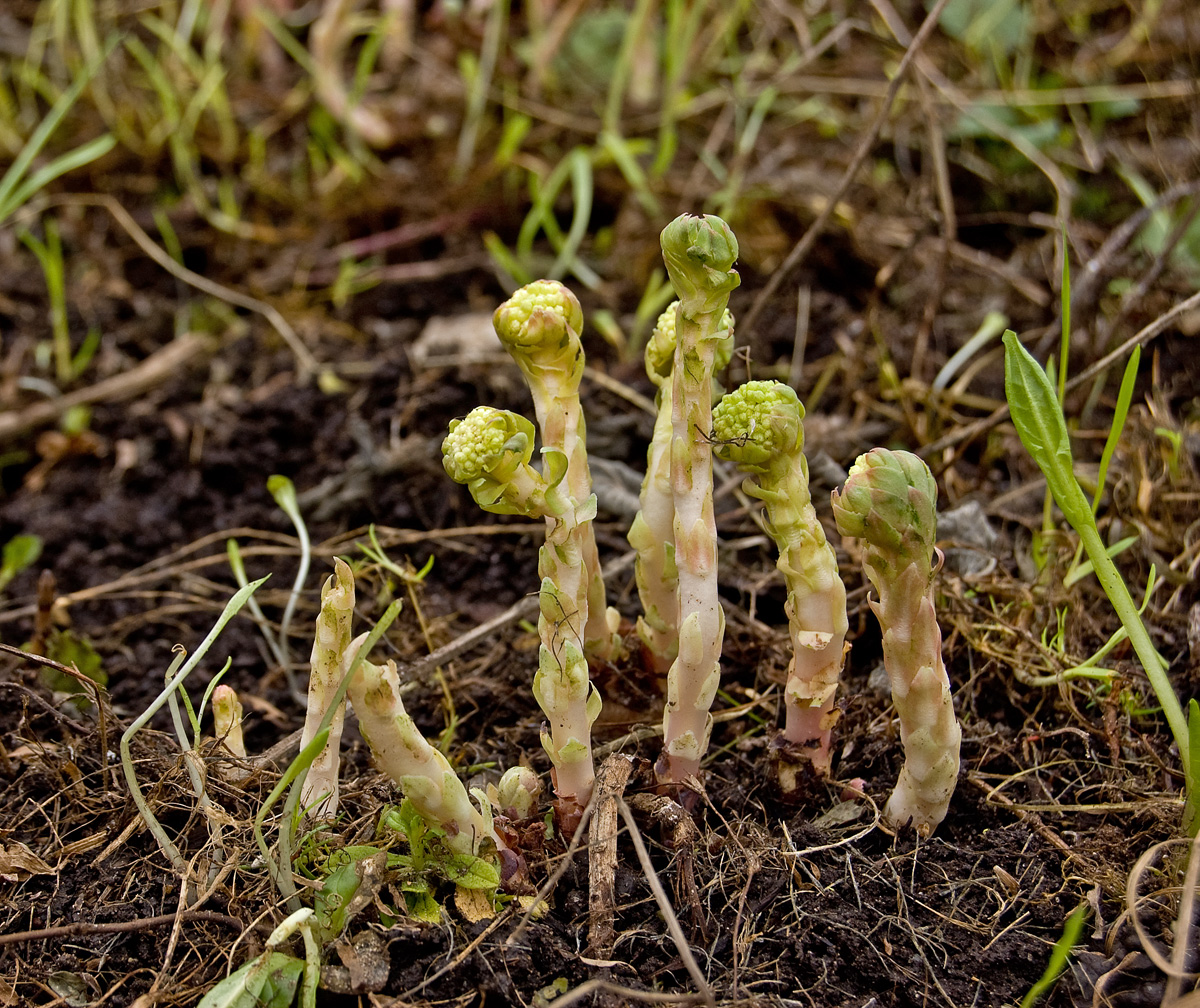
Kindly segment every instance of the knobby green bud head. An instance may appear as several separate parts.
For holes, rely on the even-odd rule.
[[[494,326],[502,342],[509,348],[532,349],[563,344],[569,337],[565,330],[569,330],[577,335],[583,327],[583,314],[579,301],[566,286],[556,281],[538,280],[522,287],[497,309],[494,315]]]
[[[450,421],[449,432],[442,443],[443,465],[448,475],[458,483],[467,484],[483,476],[502,482],[512,477],[521,466],[529,463],[532,456],[535,435],[533,425],[525,418],[515,413],[481,405],[470,412],[464,419]]]
[[[838,528],[844,535],[858,537],[879,550],[932,552],[936,534],[936,483],[926,464],[910,452],[877,448],[859,457],[851,469],[844,489],[833,497],[834,512]]]
[[[781,456],[796,457],[803,449],[803,424],[804,410],[794,390],[788,385],[775,381],[750,381],[724,396],[713,410],[713,437],[716,455],[751,470],[761,471]]]
[[[676,342],[676,320],[680,302],[674,300],[659,316],[645,351],[645,366],[648,377],[656,384],[660,384],[670,377],[674,361]],[[719,371],[728,366],[733,353],[735,321],[732,313],[727,308],[722,315],[714,362],[714,370]]]
[[[738,256],[737,240],[729,226],[720,218],[714,215],[696,216],[685,214],[677,218],[664,229],[660,236],[664,260],[671,281],[682,302],[685,311],[692,315],[716,311],[723,307],[729,293],[740,284],[740,278],[732,267]]]

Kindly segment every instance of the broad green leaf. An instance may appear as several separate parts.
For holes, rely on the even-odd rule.
[[[500,878],[498,868],[484,859],[465,855],[456,855],[445,858],[443,869],[448,878],[462,888],[471,889],[494,890],[499,886]]]
[[[405,886],[404,893],[408,915],[416,919],[428,923],[440,923],[443,909],[428,889],[413,889]]]
[[[347,923],[347,907],[357,892],[363,877],[362,862],[382,853],[380,849],[368,846],[352,846],[332,852],[325,865],[326,876],[314,899],[314,918],[322,941],[330,941],[341,935]]]
[[[1090,509],[1074,476],[1069,434],[1053,385],[1043,369],[1021,343],[1012,330],[1007,330],[1003,337],[1005,348],[1005,388],[1012,419],[1022,442],[1046,477],[1050,489],[1061,509],[1073,525],[1084,519],[1078,512],[1078,503],[1082,501],[1090,513]]]
[[[199,1003],[198,1008],[287,1008],[292,1004],[305,965],[304,961],[280,952],[267,952],[257,957],[216,985]]]
[[[42,551],[42,540],[36,535],[20,534],[15,536],[6,543],[0,556],[0,591],[4,588],[17,574],[37,561]]]

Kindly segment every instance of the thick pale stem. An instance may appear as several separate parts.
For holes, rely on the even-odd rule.
[[[885,822],[897,829],[911,822],[920,834],[927,835],[944,819],[956,784],[960,758],[961,731],[954,714],[949,683],[941,655],[941,638],[934,608],[933,589],[937,487],[927,465],[912,453],[877,448],[857,459],[841,492],[834,495],[833,505],[839,531],[862,539],[865,569],[880,598],[872,606],[881,624],[884,660],[900,725],[905,761],[896,787],[885,809]]]
[[[671,475],[674,516],[675,559],[678,576],[678,655],[669,672],[664,724],[664,748],[655,770],[661,782],[676,784],[697,775],[711,735],[712,719],[709,711],[718,687],[725,620],[718,595],[711,445],[706,437],[711,429],[713,379],[717,351],[724,334],[722,322],[729,295],[741,280],[731,268],[737,257],[737,240],[721,218],[683,215],[667,226],[661,234],[664,262],[680,302],[676,318],[676,344],[672,375],[672,414]]]
[[[678,623],[677,574],[674,539],[674,513],[670,452],[673,428],[671,387],[669,383],[660,387],[654,432],[647,456],[647,471],[640,495],[640,510],[629,531],[628,542],[637,551],[635,575],[644,614],[638,619],[637,631],[659,675],[666,677],[678,651]]]
[[[355,600],[353,572],[341,558],[334,558],[335,572],[323,586],[321,609],[316,621],[306,716],[301,741],[301,749],[316,736],[320,724],[341,681],[344,657],[351,638],[351,624]],[[343,729],[345,704],[343,699],[330,723],[327,743],[311,764],[301,794],[302,805],[316,818],[334,818],[338,805],[338,779],[340,760],[340,741]]]
[[[705,436],[711,428],[711,386],[715,352],[715,337],[724,304],[716,311],[689,315],[682,303],[677,321],[677,350],[673,375],[671,471],[673,496],[675,556],[678,578],[678,654],[670,669],[664,723],[664,752],[656,769],[661,780],[677,783],[698,774],[702,757],[708,746],[712,722],[709,711],[719,684],[724,618],[718,596],[711,446]]]
[[[592,494],[592,483],[586,450],[586,428],[579,393],[584,357],[579,335],[583,317],[576,299],[562,284],[541,279],[521,289],[495,313],[495,325],[499,338],[523,372],[530,389],[543,446],[562,452],[567,460],[566,490],[576,503],[582,505]],[[594,533],[590,519],[579,530],[580,556],[588,577],[585,607],[580,610],[589,654],[603,661],[612,658],[619,648],[616,611],[609,611]]]
[[[899,720],[905,760],[895,787],[883,814],[895,829],[910,823],[925,837],[944,819],[958,778],[961,729],[955,716],[947,677],[941,655],[941,634],[937,623],[928,568],[914,563],[892,580],[867,567],[880,595],[880,602],[871,604],[883,628],[883,655]]]
[[[783,738],[808,755],[814,769],[821,774],[829,772],[831,733],[837,718],[835,703],[844,660],[847,626],[846,591],[838,571],[836,556],[812,505],[809,491],[807,466],[802,455],[785,466],[772,468],[771,474],[760,477],[762,495],[767,502],[770,530],[779,550],[777,564],[788,588],[787,610],[793,653],[785,690],[786,717]]]
[[[581,614],[587,610],[588,577],[581,560],[585,542],[585,531],[596,508],[594,495],[579,509],[553,486],[548,492],[547,536],[539,554],[540,593],[539,634],[541,639],[538,670],[534,678],[533,694],[549,720],[541,740],[552,761],[555,790],[560,802],[560,819],[565,828],[577,819],[590,798],[594,780],[594,764],[591,748],[591,727],[601,708],[600,694],[591,683],[585,653],[584,626]]]

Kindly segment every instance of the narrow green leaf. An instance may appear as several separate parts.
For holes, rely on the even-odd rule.
[[[1185,757],[1185,806],[1183,824],[1186,835],[1194,838],[1200,830],[1200,810],[1197,806],[1200,801],[1200,703],[1193,697],[1188,704],[1188,731],[1189,741],[1188,752]]]
[[[1064,924],[1063,933],[1052,949],[1049,961],[1041,978],[1033,984],[1021,1002],[1020,1008],[1031,1008],[1044,994],[1048,992],[1067,965],[1071,951],[1079,943],[1089,907],[1086,902],[1079,904]]]
[[[1141,349],[1140,345],[1135,347],[1125,369],[1119,391],[1110,432],[1102,452],[1097,479],[1097,486],[1092,505],[1093,514],[1097,513],[1106,482],[1108,468],[1124,428],[1131,402],[1140,361]]]

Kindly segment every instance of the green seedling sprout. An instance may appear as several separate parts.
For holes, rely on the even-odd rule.
[[[176,736],[198,805],[206,819],[210,838],[217,852],[217,862],[223,861],[225,853],[221,823],[214,813],[214,807],[207,793],[205,767],[193,743],[193,738],[198,739],[199,731],[198,721],[183,683],[168,695],[168,706]],[[193,737],[189,737],[182,715],[178,700],[179,694],[183,697],[194,732]],[[164,679],[170,680],[172,673],[169,669]],[[226,669],[230,666],[227,659]]]
[[[523,286],[494,313],[494,327],[502,344],[517,364],[530,388],[543,448],[561,453],[566,460],[565,490],[579,508],[585,508],[592,495],[592,482],[586,451],[586,430],[579,391],[585,361],[579,336],[583,323],[582,309],[576,297],[561,282],[542,280]],[[579,610],[583,617],[586,654],[606,661],[620,652],[619,615],[606,605],[606,593],[590,517],[576,517],[587,586],[586,607]]]
[[[328,721],[329,732],[326,744],[311,764],[300,794],[301,805],[315,818],[332,820],[337,814],[339,795],[338,777],[340,764],[340,749],[345,707],[344,699],[333,705],[343,673],[343,664],[352,635],[352,621],[355,599],[353,572],[347,562],[334,557],[335,573],[327,579],[322,589],[320,610],[316,620],[305,722],[301,738],[302,747],[312,741],[331,710],[333,715]]]
[[[1006,396],[1019,438],[1047,479],[1048,488],[1067,521],[1078,534],[1100,584],[1125,629],[1156,696],[1174,738],[1184,770],[1186,797],[1183,824],[1186,835],[1195,836],[1199,825],[1196,800],[1200,795],[1200,746],[1193,753],[1191,731],[1200,732],[1200,705],[1193,698],[1186,717],[1168,675],[1166,664],[1158,654],[1128,588],[1110,556],[1099,531],[1093,509],[1075,475],[1069,435],[1063,412],[1050,380],[1011,329],[1004,334]]]
[[[69,384],[75,376],[72,362],[65,290],[65,271],[62,248],[57,224],[53,218],[46,216],[43,221],[45,236],[44,242],[28,231],[21,231],[20,239],[36,256],[42,269],[46,285],[51,327],[55,375],[60,387]]]
[[[551,759],[561,827],[571,835],[591,795],[595,775],[589,734],[602,705],[599,693],[591,683],[584,648],[584,616],[588,610],[590,582],[584,567],[585,541],[583,526],[594,518],[596,506],[594,493],[580,504],[568,492],[566,483],[568,464],[565,452],[549,447],[543,448],[545,476],[531,467],[534,436],[533,424],[517,414],[481,405],[461,420],[452,421],[442,447],[444,469],[452,479],[467,486],[478,504],[488,512],[546,519],[548,532],[539,553],[539,663],[533,686],[534,695],[550,723],[542,732],[542,743]]]
[[[211,630],[189,658],[181,651],[169,667],[167,685],[122,735],[119,748],[123,771],[133,799],[147,827],[158,842],[160,847],[182,878],[188,878],[188,864],[151,811],[138,783],[130,751],[132,739],[167,701],[205,655],[229,621],[267,578],[263,578],[239,589],[229,601]]]
[[[4,590],[8,585],[20,572],[36,563],[41,554],[43,545],[41,538],[35,535],[19,534],[7,541],[0,553],[0,591]]]
[[[836,554],[828,542],[811,500],[807,459],[803,451],[803,408],[793,388],[776,381],[751,381],[724,396],[713,412],[713,436],[717,454],[750,474],[743,484],[744,492],[766,504],[767,529],[779,551],[777,564],[789,593],[786,604],[793,652],[784,693],[786,721],[779,750],[780,783],[785,792],[796,789],[796,773],[806,760],[819,775],[829,773],[831,732],[838,715],[835,700],[845,658],[847,626],[846,591],[838,571]]]
[[[937,486],[926,464],[912,453],[877,448],[857,458],[842,491],[833,494],[833,508],[839,532],[861,540],[865,570],[880,599],[870,603],[881,625],[883,657],[898,718],[905,759],[896,786],[884,810],[884,821],[895,830],[911,822],[920,835],[927,837],[946,815],[959,771],[961,730],[954,713],[949,683],[941,655],[941,636],[934,607],[933,592]]]
[[[673,489],[671,476],[672,414],[672,374],[676,343],[675,327],[679,302],[675,301],[659,317],[644,352],[646,374],[657,388],[656,403],[657,410],[653,434],[647,453],[647,468],[640,492],[640,508],[626,537],[636,552],[635,575],[642,611],[637,623],[636,632],[655,671],[665,678],[678,652],[678,578],[675,558]],[[722,370],[731,359],[734,342],[734,322],[732,314],[726,310],[721,321],[723,332],[717,347],[713,370]]]
[[[295,681],[291,669],[288,633],[292,616],[306,580],[311,559],[311,543],[305,522],[299,510],[294,483],[283,475],[271,475],[267,481],[267,488],[272,497],[292,522],[298,534],[300,556],[298,570],[281,619],[278,636],[279,651],[284,660],[284,670],[295,693]]]
[[[711,446],[705,435],[711,430],[712,384],[718,348],[723,338],[722,320],[731,292],[741,281],[733,267],[738,251],[736,238],[726,223],[716,216],[696,217],[682,214],[661,233],[664,262],[680,302],[676,323],[676,345],[672,377],[672,426],[671,471],[673,494],[675,559],[678,577],[678,655],[669,672],[662,753],[655,770],[663,783],[679,784],[697,775],[711,735],[712,719],[709,711],[719,685],[724,616],[718,596]]]

